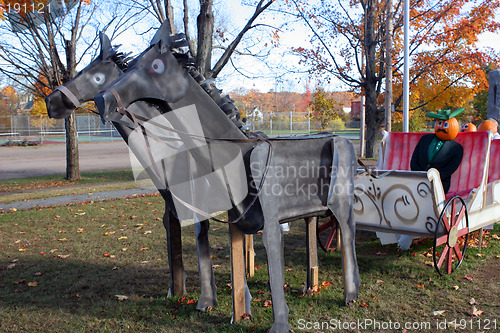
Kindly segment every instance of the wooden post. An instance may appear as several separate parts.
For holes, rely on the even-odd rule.
[[[173,286],[173,294],[175,295],[182,296],[185,292],[185,274],[182,255],[182,249],[181,228],[180,221],[174,216],[169,209],[168,215],[169,222],[168,224],[170,237],[169,238],[170,244],[168,244],[169,248],[169,252],[171,256],[171,261],[172,269],[171,267]]]
[[[240,321],[245,313],[245,268],[243,244],[244,237],[242,232],[233,224],[229,224],[231,251],[231,265],[232,287],[233,313],[233,319],[235,322]]]
[[[336,223],[336,230],[337,244],[336,251],[341,252],[342,250],[342,246],[341,229],[339,223]]]
[[[479,233],[479,237],[478,241],[479,239],[478,249],[478,253],[481,253],[482,244],[483,234],[483,228],[480,228]]]
[[[306,224],[307,260],[307,280],[306,291],[310,289],[314,291],[317,290],[319,282],[318,271],[318,266],[317,243],[317,233],[316,229],[317,221],[317,217],[311,217],[306,219]]]
[[[253,235],[245,235],[245,261],[246,273],[248,277],[253,277],[255,274],[255,262],[254,264],[255,253],[253,245]]]

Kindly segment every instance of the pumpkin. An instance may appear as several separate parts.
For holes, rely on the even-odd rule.
[[[497,120],[490,119],[483,121],[479,126],[478,131],[492,131],[493,133],[497,133],[497,129],[498,123],[495,121]]]
[[[472,123],[465,123],[461,126],[460,131],[461,132],[473,132],[477,131],[477,127]]]
[[[454,140],[458,134],[459,130],[459,124],[457,119],[455,118],[451,118],[447,120],[437,120],[434,127],[436,136],[440,139],[443,140]]]

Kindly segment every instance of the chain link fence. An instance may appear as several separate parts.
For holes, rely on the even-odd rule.
[[[341,120],[331,122],[329,126],[325,129],[322,129],[319,123],[311,119],[308,115],[301,112],[288,112],[290,113],[269,114],[250,114],[245,118],[247,119],[246,124],[249,130],[254,131],[261,131],[269,135],[283,135],[306,134],[316,133],[324,131],[328,131],[338,133],[351,133],[351,135],[345,135],[355,139],[359,139],[359,131],[360,125],[359,121],[345,122]]]
[[[0,116],[0,144],[13,144],[25,142],[43,143],[52,142],[65,142],[65,128],[63,119],[51,119],[46,116],[20,115],[13,115],[11,116]],[[103,141],[120,140],[121,138],[119,134],[111,124],[103,124],[99,116],[92,114],[78,114],[76,117],[76,123],[79,142],[92,142]]]

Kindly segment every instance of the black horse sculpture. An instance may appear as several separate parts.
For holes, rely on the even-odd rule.
[[[274,322],[271,332],[289,332],[288,309],[284,298],[280,223],[300,218],[334,214],[341,228],[342,241],[345,303],[357,300],[360,281],[355,252],[354,241],[355,229],[352,210],[353,196],[353,183],[356,161],[354,147],[349,140],[329,134],[307,137],[268,140],[258,136],[248,137],[243,134],[178,62],[171,52],[173,47],[167,26],[163,24],[151,42],[151,47],[138,58],[134,66],[94,98],[102,119],[114,121],[128,121],[132,123],[143,149],[148,150],[150,156],[148,161],[153,179],[164,182],[165,191],[171,193],[176,214],[186,220],[190,212],[194,215],[208,217],[229,205],[229,221],[246,234],[251,234],[263,229],[263,240],[267,253]],[[133,105],[144,100],[158,105],[157,115],[146,115],[134,112]],[[215,196],[207,196],[214,188],[223,189],[219,193],[226,198],[211,204]],[[161,149],[170,151],[164,155],[156,156]],[[182,191],[177,191],[177,184],[181,187]],[[179,154],[171,155],[177,150]],[[230,165],[235,168],[225,168]]]
[[[46,103],[49,117],[58,119],[67,117],[80,105],[91,100],[94,96],[126,71],[128,67],[133,65],[134,61],[129,59],[125,54],[119,52],[113,47],[105,34],[100,33],[100,55],[95,59],[73,79],[58,88],[46,98]],[[171,200],[169,193],[163,190],[163,186],[159,186],[160,192],[165,198],[166,206],[163,221],[167,234],[168,256],[172,283],[169,289],[169,295],[185,293],[185,273],[182,258],[182,246],[179,220],[172,212],[168,204]],[[208,237],[209,223],[207,219],[196,224],[198,260],[200,275],[201,294],[196,308],[203,311],[208,307],[217,307],[216,286],[212,267]],[[193,69],[191,73],[197,81],[201,83],[211,96],[225,111],[235,124],[241,127],[242,124],[237,110],[227,96],[221,97],[219,90],[212,87],[199,72]],[[130,135],[133,131],[133,123],[124,119],[123,121],[113,121],[114,126],[125,140],[134,154],[140,158],[143,151],[137,147],[133,141],[129,140]],[[157,113],[157,109],[154,105],[144,102],[134,103],[131,108],[136,113],[153,115]]]

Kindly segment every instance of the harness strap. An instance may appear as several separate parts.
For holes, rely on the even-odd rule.
[[[371,169],[367,166],[359,159],[357,159],[358,164],[365,170],[365,174],[366,174],[371,177],[376,179],[380,179],[386,176],[392,172],[390,170],[385,172],[382,174],[377,176],[373,174],[373,169]],[[358,178],[361,176],[357,176],[354,178]]]
[[[81,104],[77,97],[66,87],[63,85],[61,85],[55,88],[55,90],[57,90],[61,92],[64,95],[73,103],[75,108],[78,108]]]
[[[212,219],[215,221],[225,223],[237,223],[245,216],[255,203],[261,192],[267,175],[272,154],[272,144],[267,138],[255,133],[256,138],[250,139],[210,138],[185,132],[163,125],[141,116],[134,114],[124,107],[120,97],[114,88],[109,88],[109,89],[115,98],[118,106],[117,111],[132,120],[137,129],[141,128],[142,130],[138,130],[144,146],[152,163],[154,171],[159,175],[160,174],[146,140],[144,132],[156,141],[165,145],[165,142],[149,131],[143,126],[139,124],[138,120],[146,121],[160,128],[179,134],[198,139],[202,139],[206,141],[214,141],[246,143],[253,143],[262,141],[266,142],[269,146],[265,169],[257,192],[254,196],[252,200],[242,213],[234,221],[226,221],[218,219],[192,205],[179,197],[165,184],[165,189],[170,192],[171,195],[184,206],[207,219]]]

